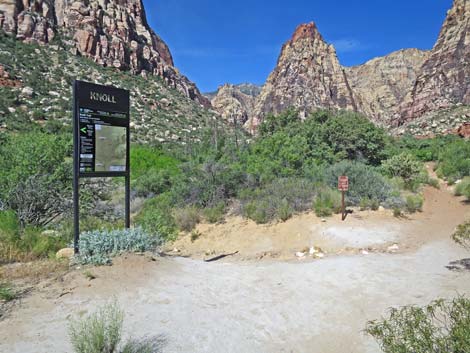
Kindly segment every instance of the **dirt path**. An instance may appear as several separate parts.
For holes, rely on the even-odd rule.
[[[64,279],[40,290],[25,298],[6,320],[0,322],[0,352],[71,353],[67,335],[67,324],[69,317],[93,311],[114,296],[126,312],[125,333],[134,337],[162,335],[166,341],[164,352],[294,352],[334,353],[379,353],[378,345],[362,333],[367,321],[379,317],[391,306],[427,303],[437,297],[451,297],[459,293],[470,294],[470,272],[450,272],[444,267],[452,260],[468,257],[468,253],[451,242],[449,236],[456,225],[470,215],[470,207],[452,196],[449,191],[427,188],[424,212],[408,220],[396,220],[388,214],[361,214],[343,225],[332,220],[325,223],[305,215],[286,223],[270,227],[252,228],[251,223],[221,225],[247,237],[245,250],[246,261],[241,258],[209,263],[197,259],[177,258],[160,258],[155,261],[147,257],[132,256],[115,260],[114,266],[91,269],[98,278],[89,282],[80,271],[71,272]],[[399,242],[400,250],[395,254],[376,252],[363,255],[354,252],[328,256],[321,260],[297,260],[288,249],[289,262],[269,258],[263,261],[250,260],[251,253],[255,255],[279,244],[276,239],[267,243],[268,233],[288,243],[295,231],[284,235],[282,231],[296,228],[307,240],[318,241],[325,235],[325,246],[343,248],[347,243],[355,249],[374,243],[378,250],[390,242]],[[225,236],[229,242],[220,250],[231,251],[231,235],[224,231],[214,232],[207,237]],[[304,244],[303,240],[292,245],[292,250]],[[256,234],[262,237],[259,243],[254,242]],[[249,229],[260,233],[245,233]]]

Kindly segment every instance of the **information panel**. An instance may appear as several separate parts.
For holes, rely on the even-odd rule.
[[[127,176],[129,171],[129,92],[118,88],[93,84],[81,81],[75,81],[74,91],[75,105],[75,144],[77,169],[80,177],[102,177]]]

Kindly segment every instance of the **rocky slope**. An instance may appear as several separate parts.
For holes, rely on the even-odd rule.
[[[2,131],[19,133],[40,127],[53,133],[57,131],[71,131],[72,115],[72,83],[75,78],[92,81],[97,83],[122,87],[131,90],[131,137],[134,142],[145,143],[165,143],[176,142],[184,144],[199,140],[206,135],[207,130],[218,124],[219,130],[228,128],[215,114],[166,84],[162,78],[152,75],[144,77],[110,67],[104,67],[85,58],[71,54],[68,46],[61,42],[48,45],[26,44],[0,31],[0,137]]]
[[[247,123],[249,129],[254,130],[259,123],[268,114],[272,113],[277,114],[290,107],[298,109],[301,115],[305,116],[315,108],[337,108],[357,110],[357,106],[344,69],[339,63],[334,46],[326,43],[313,22],[299,26],[290,40],[284,44],[275,69],[270,75],[257,101],[253,115]]]
[[[418,71],[428,56],[429,52],[416,49],[407,49],[395,52],[383,57],[373,59],[362,65],[348,68],[346,68],[347,76],[354,94],[355,99],[359,111],[369,117],[377,124],[385,127],[393,125],[394,119],[400,116],[399,106],[405,97],[406,93],[410,91],[417,77]]]
[[[234,85],[226,84],[221,86],[216,93],[212,94],[211,102],[214,109],[227,121],[233,124],[235,123],[241,127],[252,116],[256,99],[262,89],[260,87],[252,84],[248,84]]]
[[[451,107],[457,104],[470,105],[470,0],[454,0],[453,7],[449,10],[438,39],[428,58],[422,66],[412,89],[405,101],[402,108],[402,116],[398,123],[399,124],[415,119],[429,112]]]
[[[211,106],[210,102],[201,94],[196,86],[174,68],[171,54],[167,46],[163,41],[148,25],[144,8],[141,0],[95,0],[79,1],[57,0],[0,0],[0,28],[6,32],[15,35],[17,39],[30,43],[48,44],[52,42],[63,41],[71,46],[72,53],[90,58],[100,65],[107,67],[112,66],[121,70],[144,75],[151,74],[161,77],[171,87],[176,89],[191,99],[207,107]]]

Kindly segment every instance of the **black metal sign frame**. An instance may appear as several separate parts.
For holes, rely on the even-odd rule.
[[[80,178],[118,177],[125,177],[125,227],[130,228],[130,102],[129,91],[110,86],[104,86],[77,80],[73,83],[73,132],[74,154],[73,173],[74,231],[74,247],[75,253],[79,252],[80,217],[79,210],[79,184]],[[121,152],[116,165],[109,165],[102,163],[101,158],[107,158],[100,155],[99,163],[97,155],[100,151],[101,141],[107,138],[99,135],[105,134],[101,131],[116,134],[115,138],[125,146],[125,155]]]

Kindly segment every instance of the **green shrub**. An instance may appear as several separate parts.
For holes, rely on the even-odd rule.
[[[394,207],[393,209],[393,213],[394,217],[399,218],[403,216],[403,214],[402,209],[398,207]]]
[[[424,307],[408,306],[396,309],[391,309],[389,317],[380,320],[372,321],[367,324],[366,332],[377,340],[382,350],[386,353],[425,353],[436,352],[441,353],[456,352],[470,352],[470,300],[464,297],[459,297],[452,300],[437,300]]]
[[[171,205],[171,197],[167,194],[163,194],[145,202],[143,209],[135,219],[135,223],[140,226],[146,231],[152,234],[156,234],[162,237],[163,240],[171,240],[175,238],[177,233],[177,226],[173,215],[173,211]]]
[[[438,179],[434,178],[429,178],[428,181],[428,185],[429,185],[435,188],[436,189],[440,189],[440,184]]]
[[[458,226],[455,232],[453,233],[452,238],[454,241],[465,248],[470,250],[470,221],[468,221]]]
[[[124,313],[115,302],[101,308],[96,312],[81,320],[71,321],[69,325],[69,334],[73,348],[76,353],[96,353],[100,352],[107,353],[112,353],[117,352],[121,338]]]
[[[0,203],[2,199],[9,207],[16,212],[22,226],[29,224],[35,226],[45,226],[71,210],[72,166],[70,157],[72,153],[72,143],[69,135],[51,135],[35,132],[23,134],[10,135],[4,144],[0,145]]]
[[[6,302],[11,301],[17,298],[18,295],[16,291],[14,290],[12,285],[8,283],[2,282],[0,282],[0,301],[4,301]]]
[[[375,199],[374,199],[370,201],[370,206],[371,210],[376,211],[379,209],[380,205],[379,201]]]
[[[165,342],[164,338],[152,337],[140,339],[130,339],[126,342],[122,343],[122,336],[124,317],[124,312],[115,301],[107,304],[93,313],[82,319],[72,319],[69,324],[69,335],[73,349],[75,353],[156,353],[160,352]]]
[[[79,243],[80,253],[77,257],[77,261],[82,264],[104,265],[111,263],[111,258],[125,252],[142,252],[154,250],[158,246],[162,244],[162,238],[157,234],[150,235],[141,228],[135,228],[131,229],[126,229],[109,231],[105,230],[81,233]]]
[[[200,221],[201,220],[200,216],[200,212],[195,206],[189,206],[181,209],[176,209],[174,212],[174,216],[176,224],[181,231],[189,232],[193,230]]]
[[[311,208],[312,201],[315,194],[315,185],[307,179],[297,178],[281,178],[273,181],[262,188],[256,189],[245,189],[238,194],[241,201],[241,209],[244,216],[262,224],[277,219],[285,220],[289,218],[293,213],[305,211]]]
[[[382,167],[385,173],[390,177],[399,177],[403,179],[405,183],[405,187],[409,189],[414,189],[419,182],[424,182],[423,177],[428,175],[423,173],[423,167],[422,163],[416,160],[411,154],[407,153],[403,153],[394,156],[389,159],[383,162]]]
[[[283,199],[279,205],[277,209],[277,218],[283,221],[284,222],[291,218],[293,214],[293,209],[290,205],[289,202],[285,199]]]
[[[371,201],[370,199],[366,197],[361,199],[359,205],[361,211],[363,211],[369,209]]]
[[[222,201],[220,203],[213,207],[209,207],[204,209],[203,212],[204,218],[210,223],[217,223],[223,220],[225,213],[225,205]]]
[[[458,196],[465,196],[469,201],[470,199],[470,177],[466,177],[458,184],[457,185],[455,189],[455,195]]]
[[[342,204],[341,198],[341,194],[337,191],[332,189],[327,188],[323,188],[318,191],[318,193],[315,198],[314,205],[313,207],[317,216],[320,217],[326,217],[330,216],[334,213],[340,213]]]
[[[254,221],[258,224],[265,224],[274,219],[275,214],[267,201],[260,200],[253,200],[255,201],[250,201],[243,206],[243,212],[244,216]]]
[[[422,212],[423,203],[424,201],[422,196],[418,195],[408,195],[406,198],[406,208],[409,213],[414,213],[418,211]]]
[[[359,205],[360,201],[365,198],[372,199],[382,202],[387,201],[392,195],[393,190],[392,186],[381,174],[377,172],[375,168],[361,163],[346,161],[344,161],[328,167],[325,172],[325,180],[330,187],[336,189],[338,185],[338,177],[344,175],[349,176],[349,190],[346,194],[348,202],[353,205]]]
[[[454,180],[460,179],[466,176],[470,176],[470,142],[463,139],[457,139],[445,146],[439,154],[439,158],[437,172],[440,177],[452,178]]]

